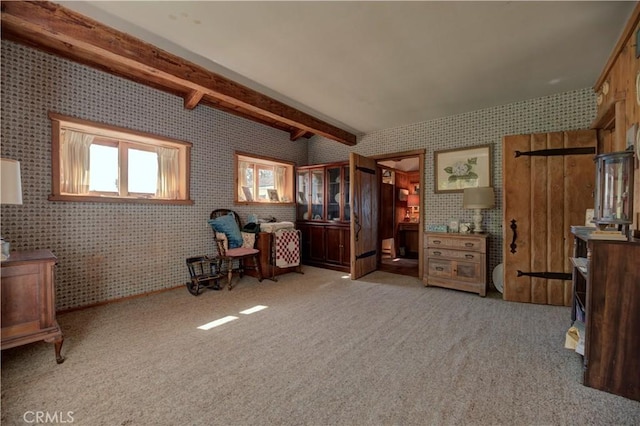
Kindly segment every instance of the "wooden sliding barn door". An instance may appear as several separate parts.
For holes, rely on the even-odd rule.
[[[596,146],[596,132],[591,130],[574,131],[508,136],[503,138],[503,171],[504,289],[503,298],[510,301],[571,306],[570,256],[573,250],[573,240],[570,233],[570,225],[584,225],[586,209],[594,207],[593,193],[595,181],[595,165],[593,160]]]

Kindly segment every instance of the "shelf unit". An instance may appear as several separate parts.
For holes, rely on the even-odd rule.
[[[640,239],[634,239],[627,241],[592,239],[586,231],[573,228],[574,242],[572,277],[573,297],[571,317],[573,324],[580,322],[584,327],[583,385],[640,401],[640,375],[636,374],[640,369],[640,287],[640,269],[639,265],[640,253]]]

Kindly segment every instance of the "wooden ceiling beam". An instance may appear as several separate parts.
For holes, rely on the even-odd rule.
[[[106,26],[96,21],[51,2],[31,1],[1,2],[2,36],[117,75],[169,92],[186,94],[185,107],[202,103],[213,104],[219,102],[235,110],[237,114],[255,121],[272,122],[279,124],[271,127],[301,129],[307,133],[318,134],[347,145],[356,145],[355,135],[285,104],[131,36]]]
[[[291,141],[295,141],[304,136],[307,132],[305,129],[293,129],[290,134],[290,139]]]
[[[204,92],[202,92],[194,90],[184,97],[184,105],[185,109],[187,109],[191,110],[195,108],[204,96]]]
[[[237,107],[215,100],[210,100],[204,97],[201,104],[221,111],[253,121],[266,126],[275,128],[288,133],[291,133],[292,127],[280,122],[266,118],[267,117],[256,115],[250,115],[245,111],[240,112]],[[311,137],[313,135],[308,133],[307,137]]]
[[[63,48],[64,43],[51,39],[31,42],[38,39],[36,34],[27,39],[27,32],[23,31],[19,36],[8,30],[7,27],[2,27],[2,39],[13,41],[89,66],[96,68],[108,73],[119,76],[156,89],[167,92],[182,98],[186,98],[193,92],[187,93],[183,87],[178,85],[170,85],[153,74],[148,74],[142,77],[138,74],[132,74],[129,69],[114,63],[108,64],[98,64],[89,60],[89,54],[81,57],[68,54]],[[202,97],[200,104],[246,119],[289,133],[295,128],[286,124],[246,110],[214,98]],[[305,137],[310,138],[314,133],[308,132]]]

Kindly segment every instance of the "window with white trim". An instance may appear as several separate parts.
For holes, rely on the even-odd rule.
[[[189,162],[191,143],[80,119],[49,113],[52,124],[52,194],[48,199],[58,201],[94,201],[137,202],[179,204],[191,204],[189,197]]]
[[[260,157],[245,153],[235,152],[235,158],[236,188],[235,203],[294,203],[294,163],[265,157]]]

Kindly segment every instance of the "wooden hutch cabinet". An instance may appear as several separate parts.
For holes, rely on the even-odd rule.
[[[301,261],[305,264],[348,272],[350,268],[350,223],[349,188],[349,166],[348,162],[298,167],[296,181],[297,189],[296,226],[301,232],[302,242]]]
[[[583,383],[587,386],[640,401],[640,337],[640,239],[625,241],[594,239],[584,229],[572,228],[575,239],[574,253],[571,259],[573,266],[573,297],[572,320],[584,323]]]

